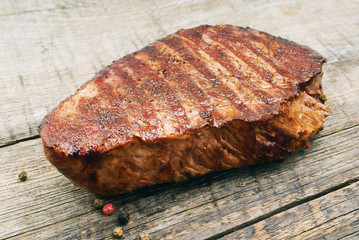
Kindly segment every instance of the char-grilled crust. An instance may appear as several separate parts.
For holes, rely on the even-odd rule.
[[[183,179],[188,175],[200,175],[213,170],[240,166],[266,160],[271,161],[282,157],[296,150],[320,128],[329,109],[316,100],[322,94],[320,88],[321,67],[325,59],[313,50],[290,41],[248,28],[242,28],[228,25],[206,26],[184,29],[157,41],[137,52],[127,55],[101,71],[90,81],[86,83],[73,95],[64,101],[44,118],[40,132],[47,157],[55,166],[75,183],[102,194],[109,191],[114,193],[132,190],[136,188],[161,182]],[[147,166],[148,161],[157,166],[163,163],[143,159],[138,163],[126,163],[126,157],[134,146],[154,148],[164,145],[170,150],[170,143],[189,138],[194,141],[196,134],[209,131],[215,135],[233,126],[245,129],[251,129],[258,134],[263,130],[264,137],[256,137],[254,143],[266,142],[262,147],[275,154],[264,156],[251,152],[248,156],[239,150],[239,145],[230,150],[230,155],[222,154],[223,159],[231,159],[232,154],[237,156],[237,163],[222,163],[215,167],[190,167],[191,171],[177,171],[180,167],[173,167],[174,161],[164,169],[170,169],[162,177],[149,174],[134,186],[125,180],[118,180],[115,187],[104,190],[104,182],[98,180],[97,172],[86,169],[100,169],[106,159],[113,157],[111,161],[122,167],[119,171],[129,179],[139,177],[144,170],[139,165]],[[292,145],[278,147],[277,140],[273,140],[272,125],[268,123],[283,117],[283,112],[288,112],[288,104],[295,104],[303,98],[311,98],[316,102],[311,105],[320,109],[309,114],[315,119],[319,121],[310,132],[293,137]],[[98,182],[96,187],[88,187],[87,182]],[[204,161],[203,157],[194,157],[192,161]],[[215,151],[209,159],[220,158]],[[268,142],[276,142],[272,147]],[[106,173],[115,178],[114,173]],[[303,127],[302,131],[307,132],[307,128]]]

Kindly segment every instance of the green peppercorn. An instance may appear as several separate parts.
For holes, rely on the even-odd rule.
[[[94,204],[95,208],[100,209],[103,205],[104,204],[103,200],[97,198],[94,200]]]
[[[114,229],[113,232],[114,237],[119,238],[123,236],[124,235],[124,231],[123,231],[122,227],[118,227]]]
[[[148,232],[143,231],[143,233],[142,231],[139,235],[139,238],[137,239],[142,240],[150,240],[150,237]]]
[[[119,212],[118,216],[118,220],[121,225],[126,225],[128,223],[129,219],[129,214],[127,212],[123,211],[122,211],[120,212]]]
[[[18,175],[19,180],[22,181],[26,181],[27,179],[27,174],[23,169]]]

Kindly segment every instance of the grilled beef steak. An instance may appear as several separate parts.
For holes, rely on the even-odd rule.
[[[104,196],[127,192],[146,186],[173,181],[181,181],[217,170],[239,167],[251,164],[277,161],[303,147],[320,129],[330,110],[318,99],[323,99],[321,87],[322,65],[325,59],[313,50],[290,41],[248,28],[225,25],[203,26],[179,31],[155,42],[139,51],[123,57],[95,75],[93,79],[85,84],[73,95],[61,103],[44,118],[40,132],[46,156],[53,165],[74,183],[90,191]]]

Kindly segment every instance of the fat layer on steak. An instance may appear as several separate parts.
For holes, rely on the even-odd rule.
[[[86,83],[73,95],[61,103],[44,118],[40,130],[46,156],[54,166],[74,183],[100,195],[113,195],[164,182],[181,181],[217,170],[239,167],[251,164],[277,161],[298,150],[318,132],[330,111],[319,99],[323,99],[321,87],[322,65],[325,59],[313,50],[290,41],[248,28],[242,28],[228,25],[206,26],[179,31],[155,42],[137,52],[125,56],[96,74],[94,78]]]

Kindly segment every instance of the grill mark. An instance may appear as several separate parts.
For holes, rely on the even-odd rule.
[[[318,58],[309,56],[306,58],[301,58],[298,56],[303,55],[308,55],[307,50],[301,48],[295,44],[291,43],[291,47],[289,49],[289,46],[283,44],[284,47],[279,48],[285,53],[283,53],[285,61],[280,61],[281,63],[285,65],[289,68],[288,71],[293,71],[297,74],[298,78],[298,82],[301,84],[306,83],[310,78],[319,73],[321,72],[316,70],[319,69],[322,61],[322,58]],[[289,52],[293,52],[297,54],[292,54]],[[296,67],[295,68],[291,67],[295,65]],[[277,53],[275,54],[278,54],[278,50]]]
[[[284,95],[288,94],[287,90],[289,90],[280,86],[272,82],[272,79],[273,73],[269,70],[264,67],[258,65],[254,63],[252,59],[246,56],[239,51],[235,50],[232,46],[232,42],[228,41],[229,36],[232,36],[232,31],[227,31],[223,29],[219,30],[221,31],[216,31],[215,34],[211,31],[206,32],[211,38],[211,40],[213,40],[221,44],[229,51],[234,55],[239,58],[244,62],[252,69],[260,75],[265,82],[270,84],[274,89],[277,89],[281,91],[280,93]],[[260,57],[263,59],[258,53],[253,51],[245,46],[246,49],[250,50],[251,53],[258,57]],[[225,31],[225,34],[222,33]],[[244,46],[243,43],[242,46]],[[210,29],[213,30],[215,29]]]
[[[238,87],[246,94],[242,94],[247,96],[248,97],[254,98],[254,94],[249,94],[251,93],[250,89],[249,89],[243,85],[243,82],[238,79],[237,80],[237,84],[241,86]],[[217,77],[215,78],[217,79],[212,80],[212,86],[216,87],[212,89],[215,89],[218,93],[218,89],[216,89],[217,85],[222,84],[221,80]],[[188,50],[189,49],[193,51],[193,53],[189,52],[190,54],[195,55],[200,59],[201,58],[203,53],[201,53],[195,49],[184,47]],[[214,62],[218,64],[221,68],[226,69],[220,64],[213,59],[213,57],[206,53],[203,54],[207,54],[209,58],[212,58],[209,60],[204,60],[209,63],[207,64],[213,65]],[[181,38],[181,35],[179,38],[186,46],[190,46],[194,44],[192,41],[186,38]],[[215,76],[217,75],[210,69],[210,68],[206,66],[206,63],[202,63],[206,67],[207,67],[209,72]],[[221,93],[220,97],[225,97],[227,96],[220,92]],[[248,100],[244,97],[242,102],[246,102]],[[236,77],[232,76],[226,74],[224,75],[229,76],[233,78],[235,78]],[[231,74],[228,70],[225,71]],[[222,86],[226,87],[228,86],[224,85]],[[218,70],[221,71],[221,69]]]
[[[182,31],[181,36],[186,39],[198,45],[196,46],[191,46],[194,47],[199,47],[214,59],[229,72],[236,78],[240,80],[240,83],[244,85],[247,91],[251,93],[253,98],[258,98],[262,100],[263,104],[260,104],[256,111],[260,112],[259,114],[266,114],[272,112],[274,112],[280,107],[275,105],[277,99],[269,93],[261,90],[259,87],[255,86],[253,82],[247,77],[243,75],[243,73],[237,70],[226,57],[226,54],[219,49],[218,47],[216,51],[208,47],[212,47],[206,43],[201,40],[195,38],[197,37],[190,34],[184,33]],[[206,45],[206,47],[201,47],[201,45]],[[268,106],[272,104],[272,107]],[[196,50],[192,48],[194,51]]]
[[[228,98],[226,98],[224,94],[216,89],[216,88],[218,84],[218,80],[217,83],[215,78],[213,82],[213,80],[205,78],[201,72],[194,66],[190,63],[184,61],[186,60],[179,56],[175,50],[166,45],[162,42],[155,42],[157,43],[152,45],[159,50],[157,51],[162,51],[167,53],[171,55],[172,58],[180,62],[187,63],[180,66],[185,66],[185,67],[190,69],[191,72],[195,72],[192,74],[188,74],[191,76],[195,76],[196,78],[190,77],[194,80],[195,84],[199,83],[198,84],[201,88],[205,90],[205,95],[207,95],[221,102],[226,101],[225,98],[227,99],[230,105],[229,108],[231,109],[236,108]],[[227,122],[228,120],[229,119],[225,117],[223,122]],[[185,72],[186,74],[186,70],[182,70]],[[180,68],[182,71],[181,67]]]
[[[249,88],[247,89],[250,90],[257,96],[260,97],[264,102],[268,104],[268,100],[273,97],[269,94],[270,93],[265,92],[253,85],[253,84],[248,77],[244,76],[242,72],[237,70],[232,64],[226,57],[226,54],[220,49],[213,50],[211,46],[201,39],[202,38],[196,34],[195,31],[191,31],[187,30],[189,31],[181,31],[178,33],[180,36],[185,38],[197,44],[199,48],[200,48],[204,51],[211,56],[219,63],[229,71],[232,75],[238,79],[243,80],[245,81],[240,81]],[[201,45],[206,45],[206,47],[201,47]]]
[[[267,81],[263,80],[263,74],[260,73],[258,68],[254,65],[248,61],[248,58],[241,54],[242,58],[233,53],[234,52],[230,50],[225,46],[221,45],[221,43],[217,41],[210,38],[211,41],[215,42],[217,47],[217,51],[221,57],[223,54],[223,58],[226,62],[222,64],[225,64],[227,70],[232,71],[231,73],[235,75],[235,72],[243,74],[242,75],[241,79],[245,78],[249,84],[247,89],[252,92],[254,96],[258,96],[263,101],[268,104],[271,104],[276,101],[279,97],[283,95],[281,88],[274,86],[272,82],[267,80]],[[233,60],[227,60],[226,55],[228,54],[225,52],[230,52],[234,57],[234,59],[239,59],[245,63],[248,68],[246,72],[250,69],[249,74],[251,76],[253,71],[257,79],[255,84],[251,81],[251,77],[247,77],[242,71],[237,71],[237,67],[232,64]],[[262,84],[268,84],[272,86],[271,91],[267,91],[263,90],[259,87]],[[228,69],[228,64],[231,65]],[[222,49],[226,50],[224,53]],[[272,75],[269,71],[268,74]]]
[[[165,104],[171,108],[173,114],[177,119],[180,127],[179,132],[182,133],[191,128],[191,123],[186,114],[185,108],[182,105],[179,99],[180,99],[174,90],[168,85],[164,79],[159,78],[159,74],[154,72],[143,60],[136,59],[133,55],[127,55],[124,62],[130,67],[133,72],[133,75],[141,75],[141,73],[145,73],[145,77],[150,79],[154,81],[154,84],[147,85],[151,88],[151,93],[160,91],[162,93],[158,95],[165,100]]]
[[[263,67],[255,65],[250,58],[249,58],[243,54],[239,51],[234,49],[231,44],[228,40],[229,36],[232,32],[231,31],[227,31],[227,29],[220,29],[219,31],[215,31],[215,29],[208,29],[209,31],[205,33],[212,38],[210,39],[219,43],[234,55],[241,59],[244,62],[251,68],[255,70],[256,72],[260,74],[260,76],[268,82],[270,82],[271,76],[272,76],[272,72]],[[255,52],[251,51],[251,53],[257,56],[259,55]]]
[[[217,110],[210,100],[202,90],[196,83],[192,77],[186,72],[179,67],[173,61],[165,52],[160,52],[160,50],[156,49],[155,45],[144,48],[141,52],[146,54],[150,57],[154,58],[163,65],[163,67],[169,75],[169,78],[176,79],[172,82],[180,86],[179,88],[185,93],[184,96],[190,95],[190,97],[187,97],[189,100],[196,103],[195,106],[200,107],[202,113],[210,113],[209,117],[205,118],[211,124],[216,126],[220,124],[215,124],[215,122],[219,120],[223,120],[224,118]]]
[[[273,66],[279,73],[280,74],[294,79],[299,80],[298,75],[294,74],[290,71],[289,72],[290,66],[290,65],[284,62],[281,62],[277,61],[277,63],[274,62],[275,58],[270,58],[263,54],[262,53],[261,49],[259,48],[255,45],[250,43],[251,41],[246,40],[242,37],[243,33],[242,33],[238,31],[240,29],[233,29],[240,35],[234,36],[235,40],[240,42],[253,51],[257,52],[265,61]],[[266,46],[269,44],[274,45],[278,39],[273,38],[271,42],[270,40],[266,34],[264,34],[265,38],[264,37],[260,37],[256,35],[251,31],[247,29],[242,29],[247,33],[246,38],[251,38],[252,42],[256,42],[265,46],[267,51],[271,53],[273,49],[270,49]],[[278,65],[277,64],[282,64],[289,67],[286,68],[284,66],[284,68]],[[277,47],[280,48],[280,46]]]
[[[131,125],[128,119],[129,114],[126,108],[125,104],[118,104],[118,102],[123,102],[124,97],[120,93],[116,92],[113,86],[102,79],[99,81],[95,81],[99,89],[100,87],[101,91],[105,98],[110,102],[111,106],[108,110],[108,114],[106,115],[116,118],[116,124],[111,124],[103,125],[110,128],[110,132],[115,135],[122,139],[122,142],[126,142],[126,138],[132,137],[133,135],[131,131]],[[118,114],[120,108],[120,111],[125,113],[125,117]],[[102,117],[104,114],[100,112],[96,115]],[[104,122],[109,119],[100,119],[100,123],[102,121]],[[106,138],[105,133],[104,131],[104,137]]]
[[[216,89],[225,97],[232,102],[233,105],[239,110],[240,110],[239,114],[241,114],[240,118],[244,120],[252,121],[255,117],[255,113],[244,104],[236,95],[231,89],[226,86],[222,84],[217,84],[222,82],[217,76],[213,74],[201,60],[197,58],[184,47],[182,43],[180,38],[176,37],[171,38],[166,38],[160,41],[164,44],[175,51],[184,59],[191,65],[195,67],[205,78],[211,80],[214,87]]]
[[[139,132],[144,139],[152,141],[158,138],[158,134],[159,130],[158,129],[160,125],[160,120],[157,118],[154,106],[151,103],[144,91],[138,87],[136,82],[130,75],[126,70],[119,66],[115,66],[113,69],[113,73],[121,79],[125,85],[131,87],[127,91],[131,97],[129,99],[127,95],[128,101],[136,100],[137,104],[127,104],[131,112],[140,113],[136,116],[147,125],[143,130],[143,126],[139,125],[140,127]],[[138,123],[132,123],[132,132],[136,127],[133,125]],[[139,99],[140,95],[144,100]],[[129,111],[126,109],[127,114],[129,115]]]
[[[148,65],[151,70],[158,73],[158,78],[162,81],[168,83],[168,87],[173,89],[174,92],[179,92],[179,97],[181,102],[183,102],[183,108],[185,112],[188,107],[189,110],[197,108],[198,110],[198,104],[194,98],[195,96],[192,97],[188,96],[188,90],[183,90],[184,86],[180,85],[178,81],[183,79],[176,78],[173,76],[166,77],[170,71],[169,69],[163,67],[161,64],[165,64],[164,62],[158,61],[158,57],[154,51],[148,49],[152,48],[152,46],[147,46],[135,55],[136,59],[140,61],[150,63]],[[206,122],[203,118],[199,120],[199,123],[196,119],[192,119],[197,126],[201,127],[201,120],[205,124]],[[151,63],[152,63],[157,64],[153,68]],[[192,104],[188,103],[187,99],[192,102]],[[190,122],[189,116],[187,116],[189,121]],[[160,64],[162,66],[156,66]],[[170,66],[174,68],[174,65]],[[189,106],[184,106],[187,105]]]
[[[294,93],[295,91],[292,84],[291,86],[288,78],[295,79],[299,78],[298,77],[276,65],[271,58],[267,57],[266,55],[262,53],[262,49],[259,48],[247,41],[246,38],[241,36],[235,35],[233,31],[229,31],[228,36],[228,42],[232,41],[236,44],[240,43],[241,45],[250,51],[258,56],[264,62],[270,66],[270,68],[273,68],[273,71],[281,77],[286,87],[284,92],[290,91]],[[265,45],[263,42],[260,43],[264,45],[264,47],[268,53],[270,51]],[[234,30],[238,31],[238,28]],[[276,81],[276,85],[279,86],[277,83]]]
[[[239,28],[233,28],[237,34],[231,31],[228,31],[230,36],[234,38],[233,40],[240,42],[248,48],[256,53],[264,60],[275,68],[279,74],[287,77],[295,79],[300,82],[304,81],[299,77],[302,73],[293,68],[292,65],[301,66],[295,61],[291,61],[291,65],[285,62],[276,60],[277,64],[274,61],[277,59],[275,57],[272,59],[263,54],[260,48],[253,44],[252,44],[241,35],[243,35]],[[285,47],[287,47],[285,43],[279,44],[280,39],[276,38],[270,39],[269,40],[267,34],[263,34],[266,38],[257,36],[252,30],[244,29],[242,31],[246,31],[247,35],[245,36],[249,38],[254,42],[256,42],[265,46],[268,52],[274,52],[266,46],[269,44],[273,45],[274,44],[278,45],[278,49]],[[300,46],[295,44],[291,44],[296,47],[298,53],[302,52]],[[285,56],[289,59],[291,59],[291,55]],[[281,64],[287,67],[281,67],[280,64]],[[297,59],[304,60],[299,58]],[[294,69],[294,73],[292,72]]]
[[[290,69],[297,71],[297,75],[300,76],[298,80],[304,80],[308,78],[307,74],[315,72],[320,66],[324,59],[319,54],[305,46],[300,45],[294,42],[284,39],[280,38],[276,38],[266,35],[266,38],[273,38],[277,40],[273,42],[280,48],[287,52],[292,52],[284,54],[285,60],[291,62],[288,64]],[[256,34],[256,30],[250,33],[258,38],[259,38]],[[297,67],[293,69],[294,64]],[[296,54],[290,54],[294,52]],[[312,65],[315,64],[315,67]]]
[[[119,137],[118,143],[120,144],[126,142],[126,138],[133,136],[128,132],[126,136],[122,135],[118,135],[117,132],[113,131],[113,127],[118,125],[111,124],[115,118],[117,123],[119,120],[125,128],[129,125],[127,117],[120,116],[117,114],[111,114],[112,108],[110,105],[117,101],[118,97],[113,91],[113,87],[111,86],[105,81],[110,74],[108,70],[104,69],[97,74],[92,83],[87,84],[94,84],[97,89],[102,89],[99,92],[103,95],[103,99],[108,103],[105,108],[101,106],[99,98],[96,97],[92,98],[85,97],[83,96],[79,98],[77,107],[76,108],[85,120],[92,123],[86,125],[88,126],[92,124],[97,126],[93,128],[97,128],[102,135],[102,139],[111,139],[110,135],[114,135]],[[100,147],[103,148],[107,148],[103,143]],[[116,99],[113,99],[108,96],[112,96]]]

